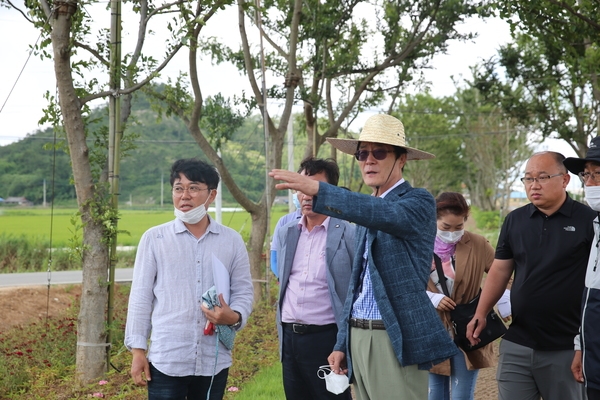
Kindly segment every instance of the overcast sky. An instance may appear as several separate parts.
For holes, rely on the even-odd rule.
[[[51,59],[42,61],[33,54],[27,63],[29,47],[37,41],[39,34],[17,11],[0,8],[0,51],[3,61],[0,65],[0,106],[5,105],[0,114],[0,145],[11,143],[38,129],[37,123],[42,115],[42,109],[45,105],[44,93],[49,90],[54,94],[55,88],[55,78]],[[432,70],[426,72],[427,79],[432,83],[432,93],[437,96],[450,95],[455,91],[451,77],[470,76],[469,67],[482,60],[493,56],[499,46],[509,40],[508,26],[500,20],[489,20],[485,22],[478,19],[471,19],[465,24],[458,27],[462,31],[477,31],[480,38],[468,43],[452,43],[447,55],[438,56],[434,61]],[[221,91],[227,96],[240,93],[241,88],[248,87],[245,80],[234,68],[212,67],[208,62],[203,65],[202,75],[211,77],[201,82],[204,93],[210,95]],[[224,25],[215,21],[207,27],[207,34],[219,37],[227,42],[237,41],[237,31],[218,29]],[[98,27],[108,27],[110,23],[110,13],[100,8],[88,11],[93,15],[103,16],[94,20]],[[175,75],[178,65],[185,65],[185,52],[181,52],[181,62],[172,62],[167,74]],[[124,44],[130,37],[127,31],[129,25],[135,30],[135,21],[128,21],[124,15]],[[8,99],[9,93],[16,81],[16,86]],[[19,79],[19,72],[25,67]],[[15,2],[22,5],[22,0]],[[230,16],[235,18],[235,13]]]

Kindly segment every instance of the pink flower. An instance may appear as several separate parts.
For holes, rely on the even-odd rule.
[[[239,388],[234,386],[232,386],[228,388],[228,391],[231,392],[238,392],[239,390]]]
[[[109,381],[103,380],[102,380],[97,383],[100,385],[106,385],[108,382]]]
[[[102,393],[96,392],[98,393],[94,393],[93,392],[92,397],[100,398],[104,398],[104,395]]]

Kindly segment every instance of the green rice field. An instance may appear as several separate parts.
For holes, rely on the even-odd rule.
[[[81,225],[81,220],[76,214],[77,209],[54,209],[52,213],[50,208],[0,208],[0,235],[4,235],[34,239],[44,242],[49,241],[52,233],[52,247],[64,247],[76,232],[81,238],[81,231],[76,229],[70,220],[76,219],[77,225]],[[118,246],[136,246],[142,234],[149,228],[169,221],[174,218],[172,209],[164,209],[142,210],[120,209],[121,218],[118,224],[118,229],[129,233],[119,233],[117,241]],[[222,223],[239,232],[246,241],[249,237],[251,228],[251,215],[245,211],[222,212]],[[273,229],[279,218],[287,212],[286,208],[274,208],[271,215],[271,226]],[[214,217],[214,213],[210,212],[211,217]]]

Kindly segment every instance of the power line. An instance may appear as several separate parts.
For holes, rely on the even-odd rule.
[[[5,100],[0,109],[0,114],[1,114],[11,95],[16,86],[19,81],[22,74],[30,59],[35,47],[36,47],[42,35],[43,30],[40,30],[40,33],[34,44],[31,48],[23,66],[20,71],[7,96]],[[52,16],[56,8],[51,12],[46,21],[46,25]]]

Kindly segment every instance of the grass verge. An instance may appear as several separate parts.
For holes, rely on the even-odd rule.
[[[123,347],[123,334],[129,290],[129,285],[119,285],[116,289],[113,349],[111,355],[111,368],[103,378],[87,386],[78,386],[74,378],[77,316],[79,305],[79,297],[75,295],[71,306],[62,316],[45,320],[40,319],[26,326],[14,327],[0,333],[0,399],[35,399],[58,400],[92,398],[102,398],[140,400],[147,398],[146,389],[134,386],[128,374],[132,355]],[[254,393],[253,386],[259,385],[262,398],[282,398],[281,379],[273,375],[279,367],[277,337],[275,323],[274,295],[277,287],[273,284],[269,299],[256,304],[248,323],[236,338],[233,357],[234,361],[230,371],[225,399],[247,399],[246,393]],[[268,387],[261,387],[271,374],[271,382]],[[260,380],[256,383],[252,380],[260,370]],[[266,396],[266,390],[277,394]]]

